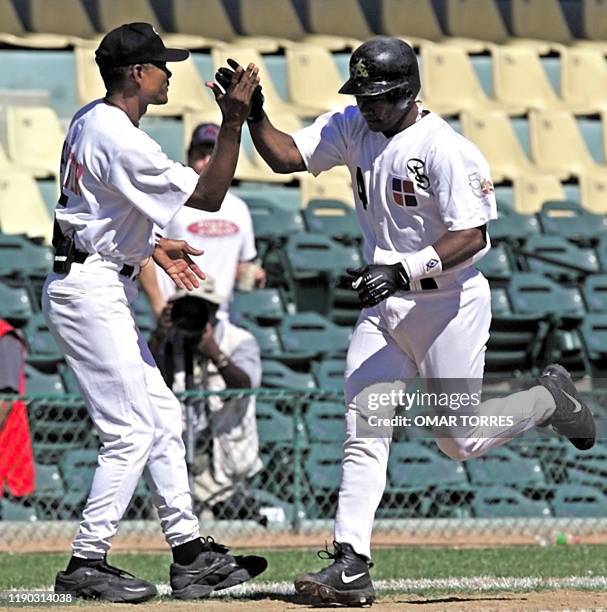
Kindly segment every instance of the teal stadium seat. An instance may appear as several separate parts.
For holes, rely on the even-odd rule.
[[[54,366],[64,358],[55,340],[51,334],[43,314],[41,313],[35,313],[29,320],[24,329],[27,345],[27,354],[26,358],[29,364],[44,366]]]
[[[307,228],[311,232],[324,234],[339,241],[349,243],[362,240],[362,235],[358,223],[355,211],[349,206],[342,202],[337,200],[330,200],[312,199],[308,203],[306,208],[302,211]]]
[[[590,313],[586,315],[581,324],[580,329],[581,336],[589,358],[594,376],[604,377],[607,373],[607,313]]]
[[[284,317],[286,310],[282,296],[279,290],[274,288],[269,288],[246,292],[235,291],[230,306],[230,311],[231,317],[237,324],[244,319],[249,319],[261,325],[274,325],[280,322]]]
[[[525,497],[521,492],[506,486],[489,486],[474,488],[474,497],[471,504],[474,515],[478,518],[542,518],[551,516],[551,510],[549,504],[544,500],[536,500]]]
[[[597,274],[586,277],[582,287],[582,291],[587,310],[590,312],[598,312],[607,313],[607,274]]]
[[[497,244],[492,247],[487,254],[475,264],[477,269],[481,271],[486,278],[490,280],[507,280],[511,276],[513,268],[509,251],[506,245],[502,244]]]
[[[522,457],[510,450],[502,447],[491,451],[473,461],[466,463],[471,484],[479,486],[490,486],[499,483],[519,488],[544,486],[546,482],[539,460]]]
[[[260,326],[247,319],[236,320],[237,324],[251,333],[255,338],[259,346],[260,352],[263,358],[277,359],[281,360],[284,355],[278,334],[275,327]]]
[[[0,277],[6,277],[15,275],[24,276],[45,277],[51,269],[53,261],[53,256],[50,248],[36,244],[25,237],[20,235],[12,235],[0,234]]]
[[[32,522],[37,520],[36,511],[34,507],[15,502],[7,499],[1,498],[0,501],[0,516],[3,521],[7,521]]]
[[[256,239],[269,240],[281,239],[287,235],[304,231],[304,223],[299,209],[288,204],[280,203],[263,197],[247,196],[244,198],[251,214]]]
[[[305,422],[310,440],[314,442],[329,442],[337,444],[343,443],[346,434],[345,421],[345,408],[343,403],[319,401],[316,401],[309,404],[305,413]]]
[[[607,497],[598,489],[587,485],[567,484],[556,487],[552,501],[552,505],[554,516],[560,518],[599,518],[607,515]]]
[[[285,316],[277,329],[285,352],[305,355],[308,359],[332,356],[345,355],[347,350],[352,329],[338,326],[317,313],[313,312],[302,312]]]
[[[341,479],[342,467],[342,448],[338,445],[312,442],[308,450],[304,463],[305,472],[311,485],[315,491],[336,491],[339,487]]]
[[[342,392],[344,387],[344,375],[346,363],[344,359],[321,359],[321,360],[313,362],[312,371],[316,379],[319,388],[333,391]]]
[[[536,272],[548,275],[556,279],[577,279],[579,276],[599,272],[599,264],[594,250],[589,248],[580,248],[560,236],[539,235],[530,237],[527,241],[525,247],[527,263],[531,272]],[[532,256],[536,255],[550,260],[550,262]]]
[[[524,215],[513,212],[504,212],[500,210],[498,219],[491,221],[489,227],[489,234],[493,243],[498,243],[504,241],[508,243],[517,245],[524,241],[531,236],[537,235],[541,232],[541,228],[535,215]]]
[[[582,296],[578,288],[562,286],[541,274],[531,272],[514,273],[507,286],[508,293],[514,312],[522,314],[540,314],[544,315],[553,314],[564,316],[574,315],[583,316],[585,312]]]
[[[607,231],[607,216],[591,214],[580,207],[577,202],[563,201],[550,201],[543,204],[539,217],[543,232],[546,234],[560,236],[566,239],[576,241],[586,241],[597,239]]]
[[[275,360],[262,359],[262,386],[273,388],[288,388],[304,390],[315,388],[315,383],[311,374],[296,372],[280,362]]]
[[[59,375],[55,374],[47,374],[40,371],[30,364],[25,365],[26,388],[28,394],[42,394],[47,395],[64,393],[65,391],[62,381]]]
[[[27,291],[22,287],[12,287],[0,282],[0,319],[8,320],[18,325],[26,322],[32,315],[32,306]]]
[[[274,401],[259,398],[256,403],[256,418],[259,441],[259,445],[263,448],[269,444],[281,444],[292,445],[294,437],[294,422],[292,417],[279,411]]]

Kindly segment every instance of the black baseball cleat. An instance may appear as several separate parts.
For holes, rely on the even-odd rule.
[[[71,594],[73,596],[88,599],[97,599],[117,603],[139,603],[149,600],[157,595],[157,589],[153,584],[137,578],[133,575],[121,569],[111,566],[103,558],[96,565],[81,567],[69,573],[59,572],[56,577],[54,589],[55,593]]]
[[[179,599],[195,599],[207,597],[211,592],[221,590],[245,582],[262,573],[267,567],[267,560],[263,557],[251,555],[247,556],[233,556],[228,554],[229,548],[214,541],[212,537],[203,538],[204,549],[191,564],[187,565],[172,563],[170,569],[170,579],[173,596]]]
[[[537,382],[546,388],[551,394],[555,401],[556,407],[552,417],[544,424],[551,426],[559,434],[568,438],[574,446],[580,450],[588,450],[594,445],[596,437],[596,427],[593,415],[588,407],[578,393],[569,373],[564,367],[558,364],[552,364],[545,367]]]
[[[335,603],[350,606],[370,606],[375,598],[374,590],[369,571],[372,564],[367,558],[356,553],[350,544],[333,542],[335,553],[330,553],[327,548],[318,552],[319,559],[333,559],[333,564],[315,573],[298,574],[294,582],[295,588],[298,593],[320,598],[323,603]]]

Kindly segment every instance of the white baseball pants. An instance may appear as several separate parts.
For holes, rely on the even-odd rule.
[[[386,388],[397,388],[418,375],[422,378],[445,379],[483,379],[484,357],[491,319],[489,284],[479,271],[471,267],[461,273],[451,285],[431,291],[412,292],[391,297],[374,307],[362,310],[349,346],[345,375],[346,437],[343,448],[342,475],[334,533],[336,542],[350,543],[356,552],[370,558],[370,542],[374,516],[386,485],[386,474],[391,437],[356,437],[357,398],[372,386],[382,385]],[[479,415],[511,415],[514,426],[455,428],[447,438],[442,430],[436,441],[441,450],[454,460],[461,461],[483,454],[547,419],[554,410],[554,402],[549,392],[539,385],[529,390],[482,402],[476,409]]]
[[[97,467],[78,533],[73,543],[73,555],[85,558],[102,558],[110,548],[110,542],[143,473],[158,512],[165,537],[171,547],[182,544],[199,536],[199,523],[193,513],[182,435],[181,405],[165,383],[135,322],[130,304],[138,294],[135,281],[118,273],[122,265],[91,256],[82,264],[73,264],[69,275],[49,274],[43,292],[43,308],[50,330],[64,352],[67,363],[76,376],[101,443]]]

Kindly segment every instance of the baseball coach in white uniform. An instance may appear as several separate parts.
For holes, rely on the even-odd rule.
[[[80,109],[72,120],[64,145],[61,163],[61,194],[55,217],[55,267],[45,283],[42,306],[49,325],[77,379],[101,442],[98,464],[68,567],[56,576],[55,591],[119,602],[141,602],[157,594],[154,586],[106,563],[111,540],[142,474],[146,479],[167,541],[172,550],[171,582],[174,597],[198,598],[249,579],[265,570],[266,562],[261,556],[235,557],[228,554],[228,548],[200,536],[198,522],[193,513],[185,460],[180,403],[167,387],[134,320],[131,304],[137,293],[135,278],[141,266],[152,257],[180,288],[192,289],[204,275],[188,256],[202,253],[182,241],[154,238],[153,224],[163,228],[184,205],[206,211],[218,211],[230,184],[237,161],[242,124],[249,113],[251,95],[258,83],[257,68],[251,64],[237,73],[223,92],[216,83],[208,82],[224,117],[213,157],[202,175],[166,157],[158,144],[137,127],[149,104],[166,104],[170,73],[166,62],[186,60],[188,50],[167,48],[149,23],[128,23],[106,34],[95,54],[108,94]]]
[[[413,377],[438,381],[439,386],[452,380],[477,381],[480,389],[491,317],[489,284],[473,264],[490,249],[488,225],[498,215],[488,164],[476,147],[415,100],[421,88],[418,67],[413,48],[398,38],[377,37],[358,46],[350,60],[350,77],[339,92],[356,96],[356,105],[322,115],[313,124],[290,136],[276,129],[261,108],[263,101],[255,92],[248,123],[255,146],[275,172],[286,173],[307,170],[315,175],[338,165],[346,165],[351,175],[357,216],[363,232],[366,267],[349,271],[363,307],[350,343],[345,372],[345,394],[347,433],[343,449],[342,476],[334,534],[333,563],[322,571],[298,576],[294,585],[299,592],[346,605],[369,605],[375,596],[369,572],[371,534],[374,516],[384,491],[391,432],[370,434],[370,391],[402,389]],[[567,371],[558,364],[545,368],[535,387],[503,398],[480,402],[473,412],[489,418],[490,427],[471,419],[434,433],[438,445],[445,454],[458,461],[476,457],[532,427],[549,424],[581,449],[589,448],[595,441],[594,417],[578,395]],[[232,76],[228,68],[221,69],[219,76]]]

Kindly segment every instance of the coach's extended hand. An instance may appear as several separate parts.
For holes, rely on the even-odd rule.
[[[392,295],[399,290],[409,290],[409,278],[404,268],[401,263],[388,265],[373,264],[354,269],[347,269],[348,274],[355,277],[351,285],[353,289],[357,291],[360,302],[363,307],[370,307],[376,305],[384,299]]]
[[[206,278],[205,274],[199,267],[188,255],[202,255],[204,251],[196,249],[183,240],[174,240],[161,237],[153,253],[153,259],[170,277],[178,288],[190,290],[199,286],[198,278],[202,279]]]

